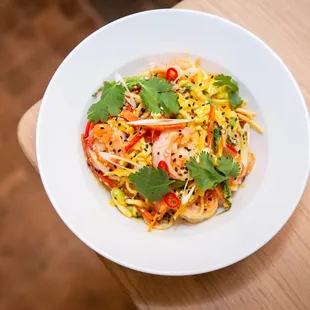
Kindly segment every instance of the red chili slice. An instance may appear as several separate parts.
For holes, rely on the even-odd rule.
[[[170,68],[168,68],[166,74],[166,80],[169,81],[173,81],[177,79],[178,75],[178,73],[176,69],[172,67]]]
[[[171,208],[176,208],[180,206],[181,202],[179,198],[172,192],[170,192],[166,194],[163,199],[164,199],[164,202]]]
[[[161,169],[165,170],[169,175],[169,169],[167,163],[164,161],[159,161],[158,167]]]
[[[234,147],[228,144],[226,144],[227,148],[234,153],[237,154],[238,152]]]

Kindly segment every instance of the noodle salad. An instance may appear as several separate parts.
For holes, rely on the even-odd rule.
[[[238,83],[230,76],[217,73],[207,73],[200,67],[200,60],[176,59],[167,64],[161,63],[152,63],[149,70],[138,76],[124,78],[116,73],[114,81],[105,81],[102,87],[93,95],[97,101],[90,107],[87,114],[88,120],[85,131],[81,136],[86,162],[95,177],[112,192],[110,203],[128,218],[142,218],[150,229],[168,229],[180,217],[191,223],[198,223],[231,208],[233,200],[232,193],[236,191],[250,172],[255,162],[255,157],[249,146],[251,127],[260,133],[264,132],[254,121],[255,112],[245,109],[247,101],[240,97]]]

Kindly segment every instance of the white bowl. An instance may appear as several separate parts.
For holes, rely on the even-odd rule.
[[[130,268],[149,273],[168,275],[185,275],[202,273],[225,267],[242,259],[259,249],[279,231],[294,211],[303,192],[309,173],[309,121],[305,102],[294,78],[282,61],[266,44],[248,31],[238,25],[219,17],[192,11],[170,9],[144,12],[120,19],[96,31],[76,47],[58,68],[47,89],[42,102],[37,127],[37,155],[40,172],[44,186],[51,201],[61,218],[78,237],[96,252],[115,262]],[[80,141],[80,135],[85,127],[87,110],[91,101],[91,94],[99,87],[103,80],[109,78],[117,70],[124,76],[137,74],[146,69],[151,62],[185,54],[201,57],[205,71],[216,71],[230,74],[239,82],[241,95],[249,101],[249,108],[257,112],[256,120],[265,130],[264,135],[252,133],[251,146],[257,159],[254,169],[245,182],[246,187],[235,195],[232,210],[197,225],[178,225],[168,230],[147,232],[147,228],[142,220],[128,219],[108,204],[110,193],[98,184],[86,165]]]

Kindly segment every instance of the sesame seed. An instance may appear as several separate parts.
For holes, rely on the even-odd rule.
[[[199,83],[199,86],[202,86],[202,83]]]
[[[182,158],[182,155],[179,155],[179,158]]]
[[[172,156],[176,154],[174,153],[171,154]]]
[[[110,140],[109,145],[112,145],[112,141],[111,142]]]
[[[121,149],[118,149],[118,153],[122,152],[121,151]]]
[[[212,201],[212,198],[208,198],[209,201]]]
[[[225,112],[222,112],[222,115],[225,115]]]
[[[178,170],[178,168],[176,166],[175,169],[176,173]]]
[[[191,107],[191,104],[188,104],[188,107]]]
[[[194,110],[192,108],[191,112],[194,113]]]
[[[118,126],[121,126],[121,123],[118,123]]]
[[[151,146],[153,146],[153,143],[151,142],[148,144]]]
[[[113,152],[116,152],[116,149],[113,149]]]
[[[184,98],[187,100],[190,98],[187,96]]]
[[[161,152],[157,152],[157,155],[161,154],[159,153]]]
[[[176,158],[175,159],[174,157],[173,162],[176,162]]]

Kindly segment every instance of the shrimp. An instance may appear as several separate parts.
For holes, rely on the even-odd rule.
[[[197,223],[210,218],[215,215],[216,212],[218,207],[219,198],[217,193],[216,190],[207,190],[204,197],[200,197],[201,201],[196,201],[188,206],[184,208],[180,215],[181,217],[191,223]]]
[[[102,124],[96,124],[90,134],[89,141],[88,145],[95,151],[99,152],[104,151],[118,153],[116,152],[121,153],[117,150],[122,150],[123,142],[122,142],[125,136],[125,134],[119,130],[118,131],[115,127],[114,130],[109,124],[106,123]]]
[[[168,166],[169,171],[169,175],[174,179],[185,181],[189,175],[187,168],[186,169],[185,164],[189,159],[189,158],[197,153],[197,145],[192,142],[187,144],[187,146],[181,146],[184,145],[182,141],[189,133],[188,128],[185,128],[181,131],[168,131],[161,133],[160,137],[154,142],[153,149],[153,166],[157,167],[160,161],[165,161]]]
[[[126,135],[122,132],[116,128],[112,128],[109,124],[105,123],[101,124],[96,124],[91,131],[88,138],[87,145],[87,151],[89,155],[89,159],[97,170],[101,171],[106,174],[110,171],[108,170],[114,166],[100,156],[99,157],[99,152],[113,152],[120,156],[123,150],[123,141]]]

